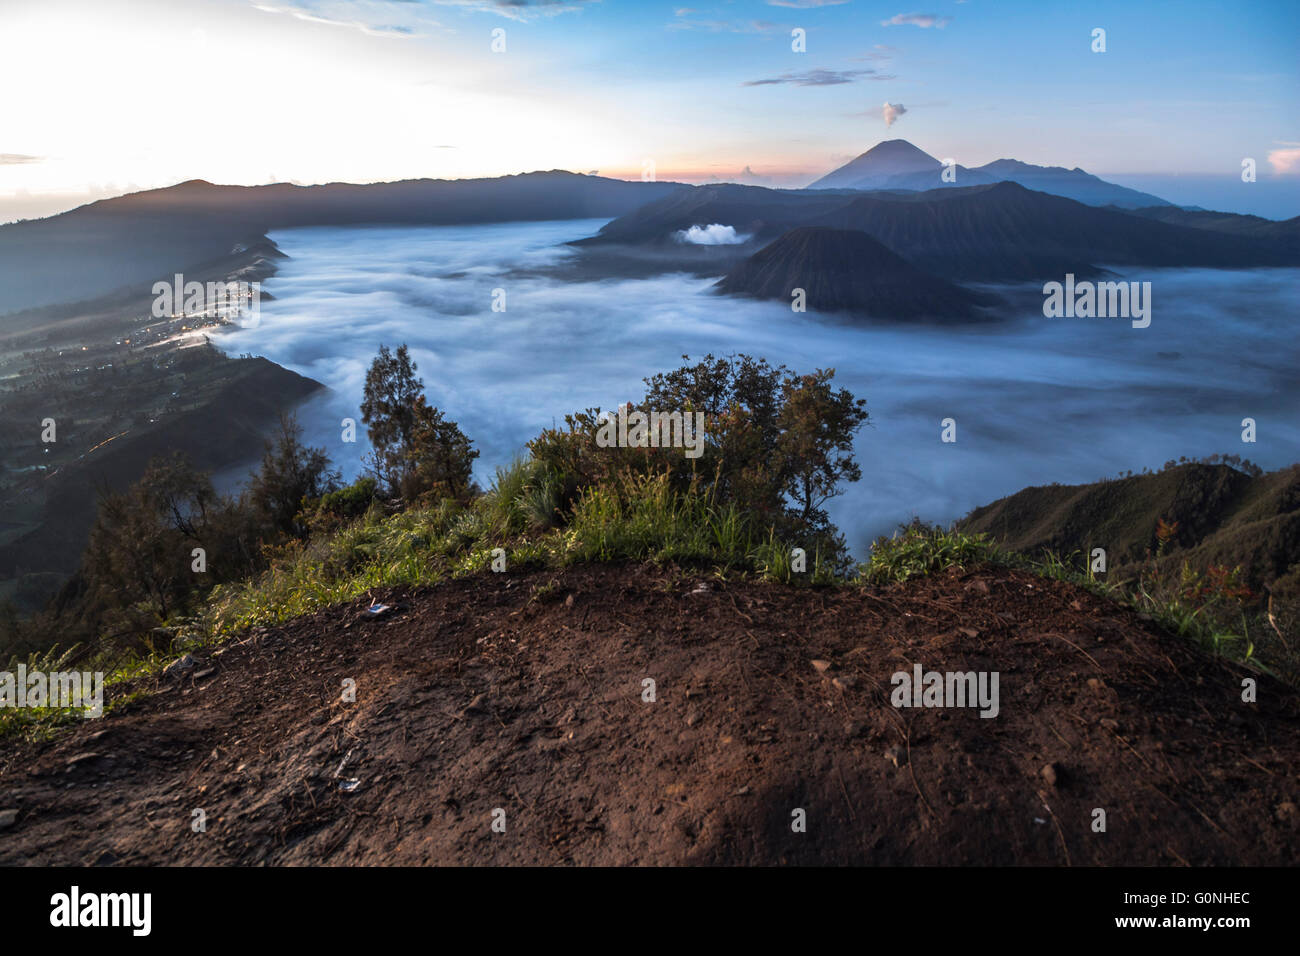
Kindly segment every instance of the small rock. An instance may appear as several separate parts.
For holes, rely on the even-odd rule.
[[[896,768],[902,766],[905,762],[905,752],[904,748],[898,745],[893,745],[885,751],[884,757],[892,763]]]
[[[1297,808],[1296,804],[1290,801],[1286,801],[1279,804],[1275,809],[1275,815],[1279,821],[1294,821],[1297,817]]]
[[[856,678],[846,675],[833,678],[832,682],[833,686],[842,691],[853,688],[856,684]]]
[[[1040,771],[1042,777],[1048,785],[1055,787],[1058,780],[1058,766],[1054,763],[1048,763]]]
[[[687,726],[690,727],[694,726],[699,720],[699,714],[693,710],[686,715],[685,721]]]
[[[1102,690],[1106,688],[1106,684],[1100,678],[1091,678],[1086,681],[1088,687],[1093,690]]]
[[[746,795],[750,793],[750,788],[747,784],[734,791],[734,795],[738,796],[742,796]]]
[[[575,596],[572,594],[568,594],[565,599],[564,604],[567,607],[573,607],[575,603]]]
[[[472,699],[470,703],[465,707],[464,713],[481,713],[486,711],[485,705],[486,695],[481,693]]]
[[[822,659],[813,659],[811,662],[812,666],[820,673],[826,673],[832,666],[829,661]]]
[[[94,752],[84,752],[74,756],[67,761],[67,768],[72,769],[81,764],[96,760],[100,758],[101,754]]]
[[[16,809],[7,809],[5,810],[0,810],[0,830],[6,829],[14,825],[19,811]]]
[[[194,673],[194,680],[197,681],[202,680],[216,673],[216,667],[208,667]]]
[[[855,738],[861,734],[865,726],[862,721],[854,720],[849,720],[842,726],[846,737]]]
[[[1100,726],[1109,729],[1113,731],[1117,731],[1119,727],[1118,721],[1111,718],[1102,718],[1099,722]]]
[[[180,658],[167,665],[162,672],[162,676],[167,679],[178,679],[193,671],[196,665],[194,657],[191,654],[187,653]]]
[[[965,627],[961,627],[956,629],[957,631],[969,638],[976,638],[979,634],[979,630],[974,628]]]

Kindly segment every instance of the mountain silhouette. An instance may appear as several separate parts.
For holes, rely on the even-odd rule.
[[[808,189],[906,190],[922,191],[939,188],[984,185],[1000,182],[1014,182],[1034,190],[1061,196],[1091,205],[1136,208],[1170,205],[1158,197],[1107,182],[1079,168],[1043,167],[1011,159],[999,159],[979,167],[969,168],[955,164],[947,181],[942,177],[945,167],[942,162],[904,139],[884,141],[811,184]]]
[[[671,248],[674,235],[694,225],[723,224],[752,237],[753,245],[735,250],[740,258],[799,225],[865,232],[916,267],[951,280],[996,282],[1098,275],[1108,266],[1142,266],[1235,268],[1300,265],[1300,251],[1276,235],[1242,234],[1163,221],[1114,208],[1100,208],[1030,189],[1009,181],[992,184],[915,192],[801,191],[734,186],[687,187],[612,221],[595,236],[576,245],[591,247],[610,245]]]
[[[219,185],[197,180],[92,203],[52,217],[0,226],[0,313],[95,297],[132,285],[147,284],[192,266],[228,256],[235,245],[258,241],[269,230],[302,226],[380,224],[459,224],[615,217],[672,192],[679,184],[624,181],[557,171],[490,178],[459,180],[415,180],[361,185],[342,183],[306,186],[283,183],[251,187]]]
[[[797,227],[742,262],[715,286],[723,293],[791,302],[795,289],[804,289],[806,308],[819,312],[847,313],[860,317],[906,319],[972,319],[985,300],[936,276],[922,272],[864,232],[816,227]]]

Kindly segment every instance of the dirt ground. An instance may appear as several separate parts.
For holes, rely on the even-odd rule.
[[[0,831],[2,864],[772,865],[777,864],[1251,865],[1296,863],[1299,855],[1300,697],[1278,682],[1207,657],[1131,613],[1070,585],[1005,570],[954,572],[885,589],[801,589],[632,565],[473,577],[410,593],[375,593],[397,609],[377,621],[365,617],[366,601],[242,636],[178,681],[158,681],[159,693],[45,742],[0,744],[0,810],[17,809],[14,825]],[[974,708],[896,708],[890,704],[891,674],[923,670],[999,672],[999,713],[986,719]],[[1245,676],[1258,678],[1258,703],[1241,702]],[[344,700],[344,680],[355,680],[355,702]]]

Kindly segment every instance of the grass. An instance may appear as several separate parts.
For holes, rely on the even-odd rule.
[[[663,475],[630,476],[588,489],[577,498],[566,521],[560,518],[560,482],[535,462],[517,462],[498,471],[492,488],[466,507],[447,500],[434,507],[386,515],[377,507],[337,530],[281,552],[268,570],[253,580],[215,587],[199,617],[171,622],[174,636],[169,653],[138,655],[113,664],[105,676],[106,687],[154,675],[183,652],[204,649],[250,627],[272,625],[357,599],[378,588],[425,586],[490,569],[495,553],[504,552],[507,570],[561,568],[575,564],[638,561],[681,567],[708,567],[720,576],[749,575],[781,584],[835,586],[888,586],[951,569],[991,565],[1013,567],[1080,586],[1150,616],[1166,629],[1194,641],[1207,650],[1295,682],[1300,673],[1289,651],[1268,643],[1281,667],[1260,662],[1259,626],[1240,613],[1233,619],[1231,602],[1194,600],[1157,573],[1125,586],[1091,574],[1081,552],[1032,558],[1004,550],[985,535],[915,523],[875,542],[869,558],[847,575],[837,573],[833,560],[817,549],[802,553],[769,528],[760,528],[735,505],[719,505],[706,496],[675,491]],[[0,710],[0,736],[46,734],[80,716],[47,708],[42,711]],[[33,656],[28,669],[59,670],[70,652]],[[555,595],[553,580],[535,587],[530,600],[545,601]],[[121,708],[142,691],[113,696],[108,708]]]

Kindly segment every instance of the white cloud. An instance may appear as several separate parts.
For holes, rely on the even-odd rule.
[[[1270,150],[1267,159],[1275,174],[1281,175],[1300,174],[1300,144],[1284,143],[1285,148]]]
[[[941,29],[951,22],[952,18],[946,16],[942,17],[929,13],[909,13],[905,14],[899,13],[888,19],[881,21],[881,26],[906,25],[912,25],[922,28],[936,27]]]
[[[899,117],[908,111],[903,104],[892,104],[887,102],[882,105],[882,117],[886,123],[887,127],[891,127],[898,117]]]
[[[738,234],[733,226],[715,223],[706,226],[692,225],[689,229],[678,231],[675,235],[677,241],[690,244],[709,245],[723,245],[742,244],[750,239],[749,235]]]

